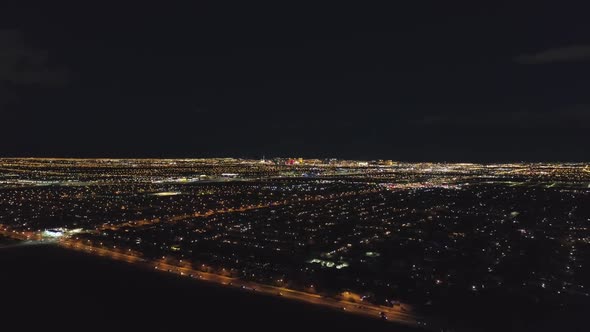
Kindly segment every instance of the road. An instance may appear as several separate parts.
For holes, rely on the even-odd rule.
[[[116,260],[139,265],[152,269],[177,274],[185,277],[242,289],[248,291],[314,304],[354,314],[380,319],[385,318],[389,321],[411,326],[419,326],[426,327],[421,318],[411,312],[404,311],[403,306],[389,307],[362,302],[353,302],[346,300],[327,297],[317,294],[243,280],[233,277],[198,270],[185,266],[181,266],[160,261],[153,261],[143,258],[141,253],[127,249],[99,246],[66,237],[61,238],[56,241],[48,241],[40,240],[42,236],[33,232],[13,232],[0,224],[0,235],[20,240],[25,240],[22,245],[30,245],[36,243],[52,243],[68,249],[84,252]]]
[[[245,212],[253,210],[268,208],[275,208],[279,206],[294,204],[304,202],[317,202],[350,196],[356,196],[383,191],[384,189],[380,187],[357,191],[346,192],[338,194],[334,194],[312,198],[276,201],[268,204],[257,204],[231,208],[224,208],[216,210],[211,210],[184,214],[159,218],[136,220],[112,225],[106,224],[96,228],[96,231],[101,231],[108,230],[115,231],[123,228],[142,227],[164,222],[169,223],[174,223],[188,219],[202,217],[206,218],[214,215],[241,212]]]
[[[267,285],[257,283],[200,271],[184,267],[163,263],[155,263],[154,268],[161,270],[178,274],[189,277],[243,289],[254,292],[275,296],[280,296],[288,299],[326,306],[339,310],[376,318],[380,318],[382,311],[389,320],[408,325],[416,325],[417,321],[415,316],[397,309],[365,303],[361,304],[347,301],[324,297],[317,294],[309,293],[286,288]]]
[[[421,319],[409,312],[405,312],[399,307],[394,308],[366,303],[358,303],[326,297],[318,294],[304,292],[287,288],[261,284],[236,278],[198,270],[184,266],[180,266],[159,261],[150,261],[142,258],[141,254],[127,250],[99,247],[65,238],[58,242],[59,246],[131,263],[139,264],[157,270],[177,274],[186,277],[242,289],[253,292],[274,296],[279,296],[287,299],[300,301],[360,315],[376,318],[382,318],[381,312],[390,321],[412,326],[420,325]]]

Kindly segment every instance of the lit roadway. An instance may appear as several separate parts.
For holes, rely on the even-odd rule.
[[[226,208],[215,210],[210,210],[203,212],[197,212],[161,218],[147,219],[133,221],[112,225],[102,225],[95,230],[99,231],[106,230],[111,230],[115,231],[125,227],[139,227],[146,226],[162,222],[173,223],[187,219],[202,217],[208,217],[219,214],[233,213],[275,207],[279,206],[304,202],[316,202],[351,196],[357,196],[371,193],[375,193],[385,190],[379,186],[378,188],[347,192],[325,196],[321,196],[310,198],[277,201],[266,204],[260,204],[250,205],[232,208]]]
[[[148,268],[180,275],[192,278],[238,288],[253,292],[276,296],[323,306],[360,315],[376,318],[385,318],[389,321],[412,326],[425,326],[420,318],[410,312],[404,311],[403,306],[394,308],[362,302],[356,303],[350,301],[327,297],[317,294],[299,291],[282,287],[260,284],[255,282],[242,280],[238,278],[197,270],[184,266],[175,265],[160,261],[149,261],[142,257],[141,253],[125,249],[98,246],[64,237],[56,241],[47,241],[65,248],[71,249],[130,263],[138,264]],[[41,235],[31,232],[18,232],[10,231],[0,225],[0,235],[23,240],[36,240],[41,239]]]
[[[94,246],[64,238],[58,242],[60,246],[131,263],[137,263],[155,269],[201,280],[238,288],[274,296],[280,296],[286,298],[329,307],[343,311],[376,318],[381,318],[381,312],[387,319],[387,320],[414,326],[418,325],[418,318],[409,312],[405,312],[399,309],[367,303],[355,303],[348,301],[325,297],[317,294],[304,292],[281,287],[266,285],[240,279],[202,271],[158,261],[149,261],[143,258],[136,252]]]

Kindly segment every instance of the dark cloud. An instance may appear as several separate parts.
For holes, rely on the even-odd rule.
[[[186,7],[167,6],[165,16],[161,7],[141,6],[142,15],[137,15],[138,6],[60,7],[46,1],[40,6],[19,6],[14,10],[0,10],[2,26],[14,29],[0,35],[0,110],[5,128],[0,129],[1,155],[90,156],[223,156],[290,155],[429,160],[590,159],[590,150],[578,143],[590,140],[589,107],[566,111],[570,104],[590,105],[588,90],[590,82],[587,39],[590,23],[584,16],[586,9],[556,18],[556,6],[535,6],[535,16],[529,7],[479,11],[479,7],[438,5],[428,6],[414,2],[396,10],[339,6],[315,6],[313,10],[291,6],[280,11],[207,5],[193,1]],[[523,63],[547,63],[565,61],[566,66],[527,66]],[[572,45],[572,41],[580,46],[538,52],[551,47]],[[512,60],[507,66],[506,55],[524,54]],[[60,66],[68,68],[69,81]]]
[[[558,62],[581,61],[590,60],[590,45],[576,45],[567,47],[550,49],[536,53],[530,54],[524,54],[516,57],[514,60],[519,63],[524,64],[540,64]]]
[[[542,111],[538,112],[530,111],[496,112],[487,111],[485,112],[459,113],[440,115],[427,115],[415,122],[418,126],[441,127],[484,128],[482,127],[499,128],[548,128],[590,129],[590,105],[575,105],[559,111]]]
[[[67,81],[66,71],[62,68],[57,67],[50,64],[47,52],[29,45],[25,41],[23,34],[16,30],[0,30],[0,105],[5,105],[13,103],[17,101],[24,90],[29,91],[36,88],[47,88],[63,86]]]

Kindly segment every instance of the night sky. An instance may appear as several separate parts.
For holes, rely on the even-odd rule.
[[[93,6],[83,4],[60,7],[50,0],[36,7],[0,7],[0,156],[137,157],[207,157],[211,156],[258,157],[323,157],[433,161],[590,161],[590,8],[570,7],[560,1],[533,2],[495,1],[493,7],[484,7],[478,0],[454,5],[447,1],[406,1],[406,5],[379,7],[364,5],[345,6],[336,1],[330,5],[253,5],[243,0],[241,6],[220,1],[211,6],[202,1],[175,7],[163,2],[157,7],[142,3]]]

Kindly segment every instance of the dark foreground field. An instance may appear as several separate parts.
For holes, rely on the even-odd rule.
[[[33,331],[194,331],[215,329],[221,331],[233,330],[240,331],[294,331],[317,330],[324,327],[330,330],[363,331],[411,331],[415,330],[385,322],[362,318],[304,304],[267,296],[255,295],[232,289],[182,278],[122,263],[46,245],[0,248],[0,301],[1,313],[0,330],[8,330]]]
[[[15,246],[16,242],[4,239],[0,243],[0,331],[194,331],[212,328],[221,331],[299,331],[327,329],[331,331],[384,331],[397,332],[418,330],[394,324],[351,315],[311,305],[263,295],[255,295],[239,290],[197,281],[120,262],[72,251],[49,245]],[[462,308],[460,316],[454,309],[449,312],[465,319],[455,322],[461,325],[472,325],[468,330],[487,331],[585,331],[587,311],[583,308],[549,315],[540,314],[523,322],[514,323],[515,313],[510,314],[506,303],[504,308],[492,307],[487,314]]]

